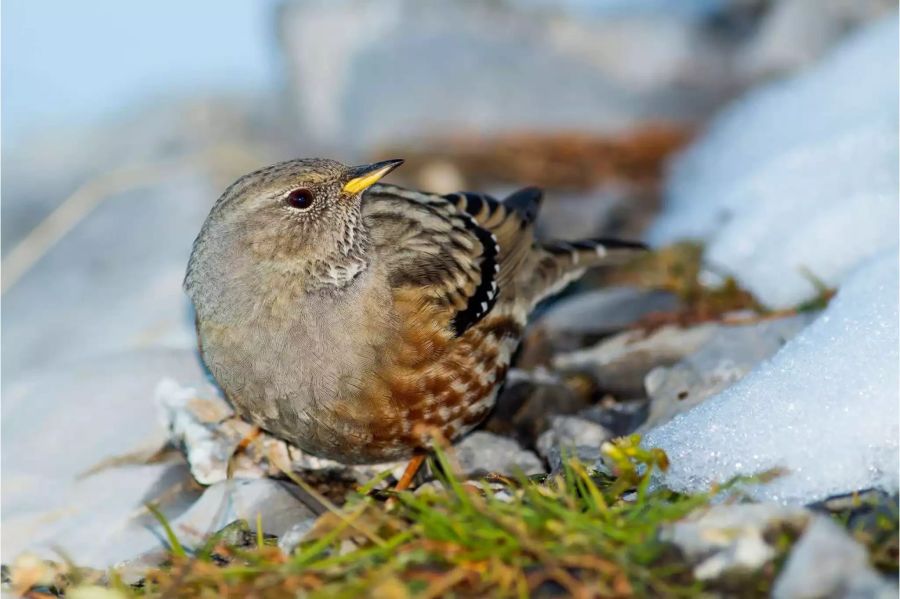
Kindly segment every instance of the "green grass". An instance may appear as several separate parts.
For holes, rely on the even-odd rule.
[[[451,457],[438,450],[431,464],[443,487],[411,492],[373,494],[367,487],[352,495],[341,509],[330,507],[294,554],[286,555],[261,536],[259,525],[242,546],[224,540],[225,534],[192,551],[181,546],[168,525],[164,525],[171,549],[165,565],[150,572],[140,587],[127,586],[112,577],[110,585],[124,596],[277,597],[287,593],[313,597],[359,597],[367,594],[388,597],[495,596],[523,597],[537,595],[694,597],[704,592],[676,551],[658,539],[659,529],[709,502],[714,493],[689,496],[649,488],[651,473],[668,465],[662,451],[642,449],[633,436],[604,448],[613,465],[614,476],[591,472],[576,460],[568,460],[561,476],[528,479],[495,477],[475,483],[464,483],[455,476]]]
[[[347,597],[374,596],[392,598],[458,596],[522,597],[536,596],[611,597],[647,596],[692,597],[718,594],[694,579],[690,567],[674,548],[659,540],[660,528],[709,503],[715,496],[741,482],[765,483],[766,477],[740,479],[704,494],[686,495],[649,487],[652,473],[668,466],[664,452],[640,448],[636,435],[603,446],[612,468],[611,475],[589,470],[576,460],[567,460],[563,474],[551,477],[493,477],[474,483],[464,483],[454,473],[452,456],[437,450],[431,466],[442,484],[413,492],[373,492],[371,484],[356,491],[340,509],[322,499],[327,510],[294,553],[286,556],[263,531],[261,521],[233,523],[194,549],[183,545],[158,511],[170,548],[164,563],[149,572],[139,585],[127,586],[112,572],[101,591],[119,597]],[[751,596],[766,596],[794,537],[778,544],[779,556],[746,589]],[[896,547],[887,536],[870,546],[870,552],[886,571],[896,567]],[[71,576],[70,581],[90,582],[90,576]],[[63,593],[66,585],[59,583],[51,590]]]

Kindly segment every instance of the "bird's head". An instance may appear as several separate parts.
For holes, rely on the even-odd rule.
[[[243,176],[228,188],[215,204],[195,244],[188,275],[190,280],[195,261],[224,259],[236,263],[253,265],[303,277],[320,271],[323,277],[339,280],[355,274],[364,258],[366,239],[361,217],[361,195],[372,185],[401,164],[403,160],[391,160],[359,166],[347,166],[329,159],[302,159],[280,163]]]

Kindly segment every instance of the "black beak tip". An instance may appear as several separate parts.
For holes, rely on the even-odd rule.
[[[383,161],[382,164],[390,166],[391,170],[393,170],[404,164],[405,160],[400,158],[394,158],[396,159],[391,159]]]

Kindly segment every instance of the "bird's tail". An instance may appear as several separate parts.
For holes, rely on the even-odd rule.
[[[587,239],[576,241],[554,241],[541,244],[537,251],[537,264],[534,270],[535,276],[530,282],[531,291],[529,295],[533,306],[542,300],[559,292],[570,283],[582,276],[585,270],[600,266],[619,264],[626,262],[648,249],[643,243],[610,239]]]

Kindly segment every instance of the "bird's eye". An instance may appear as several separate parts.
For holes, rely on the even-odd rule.
[[[303,188],[292,190],[287,196],[286,201],[288,205],[296,209],[304,210],[308,209],[312,206],[314,198],[313,194],[310,190]]]

